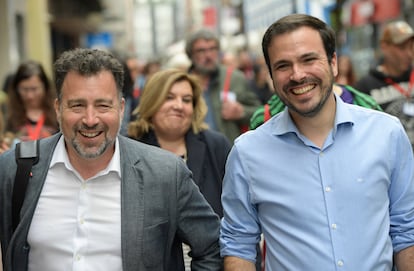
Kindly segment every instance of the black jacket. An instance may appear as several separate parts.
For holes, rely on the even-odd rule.
[[[193,179],[198,186],[201,192],[210,204],[215,212],[221,217],[223,216],[223,211],[221,203],[222,180],[224,176],[226,159],[231,147],[229,140],[221,133],[211,130],[205,130],[195,135],[190,128],[185,137],[187,152],[187,165],[193,174]],[[144,135],[139,141],[160,147],[154,132],[152,131]]]

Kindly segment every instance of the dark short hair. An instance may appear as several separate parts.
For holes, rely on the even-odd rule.
[[[304,26],[309,27],[318,31],[323,42],[324,47],[329,63],[330,63],[336,49],[336,40],[335,33],[331,27],[324,22],[317,18],[309,15],[303,14],[292,14],[281,18],[272,24],[266,31],[263,37],[262,44],[262,48],[264,57],[268,68],[271,74],[271,68],[269,56],[268,49],[274,37],[293,31],[299,28]]]
[[[217,47],[220,48],[220,41],[217,35],[213,32],[207,29],[202,29],[193,33],[186,39],[185,50],[186,53],[190,60],[192,57],[192,48],[194,43],[199,40],[213,40],[217,43]]]
[[[71,50],[65,52],[58,58],[54,64],[55,76],[55,82],[58,99],[60,100],[62,87],[64,80],[67,74],[72,71],[76,72],[83,76],[90,76],[95,75],[102,71],[109,71],[113,74],[120,99],[122,98],[122,93],[124,78],[124,68],[117,58],[110,53],[105,51],[94,49],[79,48]]]
[[[29,60],[25,62],[22,62],[18,67],[16,72],[12,78],[12,82],[11,82],[13,90],[17,91],[19,85],[21,81],[26,80],[33,76],[38,76],[41,81],[43,84],[46,91],[48,92],[51,87],[50,82],[42,65],[40,62],[33,60]]]

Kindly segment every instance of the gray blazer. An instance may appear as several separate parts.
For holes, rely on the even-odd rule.
[[[219,255],[219,219],[199,191],[198,187],[193,182],[191,173],[181,159],[170,153],[159,148],[147,145],[119,135],[122,177],[121,186],[121,235],[123,271],[138,270],[175,270],[179,271],[184,269],[181,245],[182,241],[192,246],[193,270],[222,270],[222,260]],[[16,168],[15,155],[13,150],[0,155],[0,239],[5,271],[27,271],[28,258],[30,247],[27,241],[27,235],[37,202],[45,180],[53,152],[61,133],[40,141],[40,160],[32,169],[32,176],[29,182],[25,199],[20,215],[21,221],[14,234],[12,233],[11,216],[11,200],[12,190]]]

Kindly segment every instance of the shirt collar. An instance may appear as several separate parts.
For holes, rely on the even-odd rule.
[[[273,125],[273,135],[281,135],[289,133],[294,133],[299,136],[300,134],[297,128],[290,115],[287,107],[280,113],[277,122],[273,122],[272,127]],[[340,125],[348,123],[353,124],[354,120],[348,106],[338,95],[334,93],[336,101],[336,112],[334,130],[334,135]]]
[[[51,168],[58,164],[63,164],[68,170],[76,172],[76,171],[71,164],[65,146],[64,136],[61,136],[57,144],[53,154],[49,168]],[[118,177],[121,178],[120,156],[119,145],[119,140],[117,136],[115,143],[115,150],[114,154],[107,167],[95,176],[100,176],[108,174],[109,172],[113,172],[117,173]]]

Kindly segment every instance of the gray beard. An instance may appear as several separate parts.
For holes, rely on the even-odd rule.
[[[209,76],[217,72],[219,68],[219,65],[215,65],[215,67],[213,68],[207,68],[196,66],[194,66],[194,71],[199,74],[204,75],[205,75]]]

